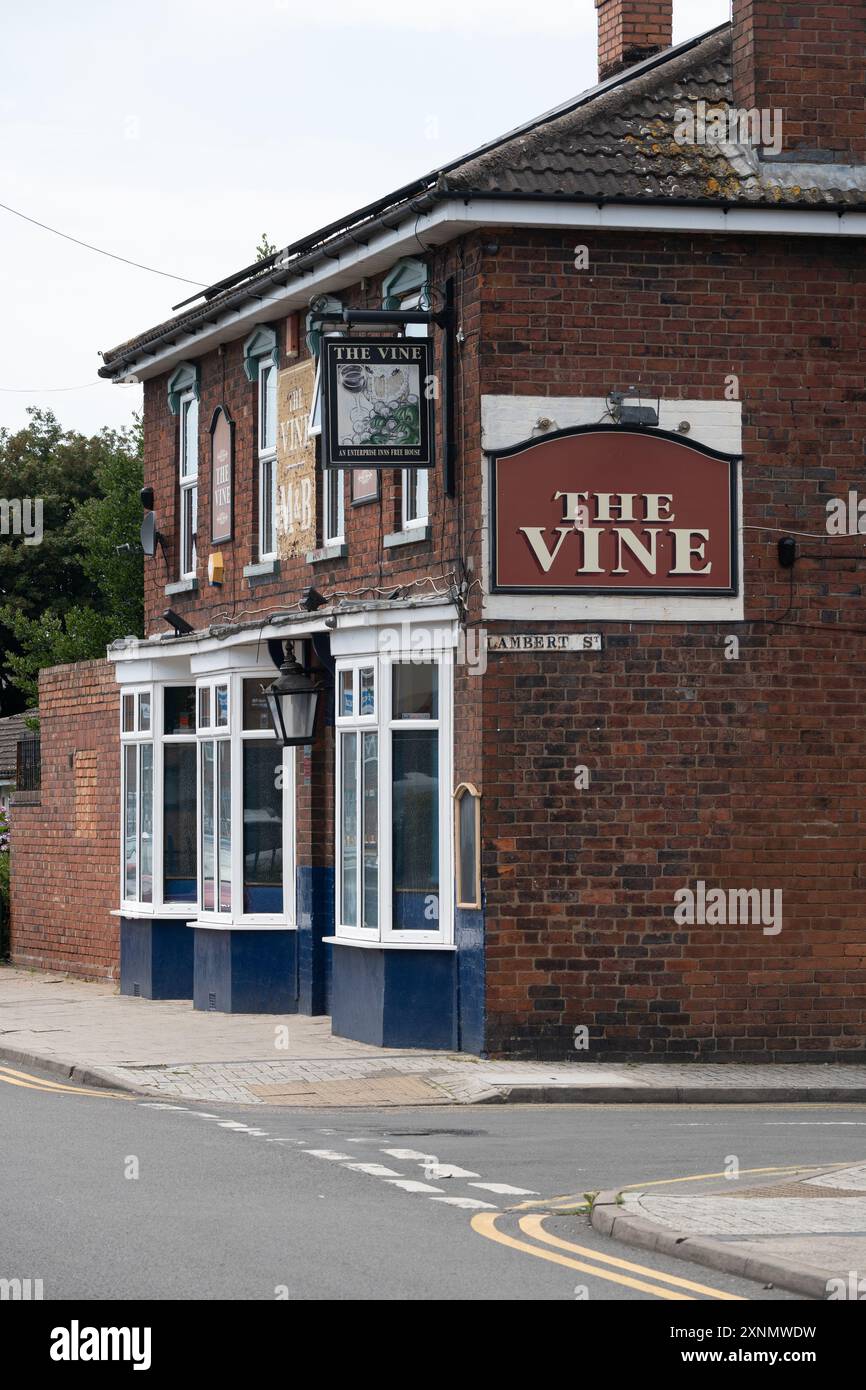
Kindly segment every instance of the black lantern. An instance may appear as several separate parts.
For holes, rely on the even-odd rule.
[[[284,746],[296,746],[312,743],[319,695],[319,690],[295,660],[293,644],[291,644],[291,656],[287,653],[281,666],[279,676],[265,691],[272,723],[277,737]]]

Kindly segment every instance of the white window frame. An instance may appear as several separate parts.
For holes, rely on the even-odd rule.
[[[229,911],[203,908],[203,857],[201,851],[201,805],[197,813],[198,873],[198,924],[224,928],[297,928],[296,851],[296,761],[294,748],[282,748],[271,730],[242,730],[244,679],[265,680],[269,674],[260,668],[252,667],[231,673],[209,674],[196,679],[197,738],[199,745],[197,765],[197,787],[201,787],[202,759],[201,744],[212,739],[228,741],[231,748],[231,823],[232,831],[230,857],[231,907]],[[268,741],[273,745],[275,770],[281,763],[283,784],[282,819],[283,913],[244,913],[243,908],[243,745],[247,740]],[[228,687],[228,724],[215,725],[216,689],[219,685]],[[201,689],[210,690],[210,724],[199,723]]]
[[[181,580],[195,579],[197,574],[198,477],[199,469],[199,404],[194,390],[190,389],[181,394],[178,407],[179,429],[179,455],[178,468],[179,490],[179,576]],[[195,458],[192,468],[188,457],[186,421],[189,411],[195,412]],[[192,493],[191,510],[191,536],[187,528],[186,493]],[[191,548],[192,567],[185,565],[187,549]]]
[[[196,907],[196,902],[166,901],[164,894],[165,786],[165,744],[187,744],[196,748],[196,799],[192,809],[194,834],[196,845],[196,869],[198,875],[199,861],[198,755],[195,715],[190,730],[168,735],[165,730],[164,692],[170,688],[195,688],[195,677],[188,677],[163,681],[154,687],[156,732],[155,739],[155,788],[154,875],[155,881],[154,904],[155,913],[160,916],[177,916],[186,919]],[[195,697],[197,708],[197,691]]]
[[[322,543],[325,547],[345,544],[345,469],[332,470],[322,467]],[[322,404],[322,358],[320,354],[317,362],[308,428],[309,437],[322,436],[321,414]],[[329,523],[333,503],[336,503],[336,525],[332,528]],[[339,331],[323,335],[329,337],[343,337]]]
[[[356,655],[337,659],[335,673],[335,731],[336,755],[335,804],[335,939],[388,945],[445,946],[453,945],[454,924],[452,763],[453,717],[453,658],[449,649],[413,650],[411,664],[435,664],[438,668],[438,719],[392,720],[393,665],[399,664],[399,655]],[[392,734],[395,729],[438,728],[439,892],[438,923],[431,931],[393,928],[392,779]],[[342,733],[357,730],[359,734],[375,729],[378,734],[378,927],[374,928],[346,925],[341,922],[343,900],[341,831],[342,823]],[[342,716],[339,699],[341,672],[373,667],[376,709],[372,717],[357,714],[358,676],[354,677],[356,704],[352,716]],[[361,822],[359,817],[359,867],[363,864],[360,841]]]
[[[276,522],[277,518],[277,478],[276,455],[278,374],[272,358],[269,354],[258,359],[258,554],[260,562],[277,558]],[[265,408],[267,397],[265,378],[272,379],[273,383],[273,444],[265,442],[264,424],[267,417]],[[270,535],[266,534],[266,518],[270,515]]]
[[[157,794],[154,687],[148,684],[121,686],[119,719],[121,752],[120,783],[120,908],[135,913],[153,913],[157,894],[156,859],[157,825]],[[146,746],[151,747],[151,898],[145,902],[141,895],[142,851],[141,812],[141,774],[142,758],[141,749]],[[135,802],[136,882],[135,896],[127,895],[126,876],[126,749],[131,746],[136,747],[136,798]],[[125,696],[133,699],[133,727],[127,731],[123,729]],[[148,696],[150,704],[149,727],[141,727],[141,696]]]
[[[429,471],[425,469],[416,469],[404,468],[401,472],[401,528],[404,532],[424,528],[429,524]],[[421,308],[427,301],[426,292],[422,289],[400,301],[400,309],[408,311]],[[406,324],[404,330],[406,337],[428,337],[428,326],[421,324]],[[419,500],[419,505],[412,511],[408,505],[413,488],[413,478],[415,493]],[[420,502],[423,493],[423,505]]]

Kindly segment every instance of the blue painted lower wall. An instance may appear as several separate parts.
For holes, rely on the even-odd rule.
[[[183,920],[171,919],[136,919],[120,917],[120,994],[153,999],[193,999],[194,952],[193,933]]]
[[[454,1050],[457,1044],[456,987],[456,952],[367,948],[336,944],[333,949],[332,1026],[334,1034],[386,1047],[411,1047]]]
[[[483,911],[457,908],[455,924],[455,940],[457,947],[457,995],[458,1049],[479,1055],[484,1051],[486,1034],[485,989],[484,917]]]
[[[194,937],[194,987],[193,1000],[195,1009],[235,1013],[293,1013],[298,1011],[298,934],[294,931],[196,928],[192,929]]]

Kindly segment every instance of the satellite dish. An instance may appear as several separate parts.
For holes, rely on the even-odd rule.
[[[152,556],[155,554],[156,544],[156,526],[155,515],[153,511],[150,511],[145,514],[141,526],[140,535],[142,548],[146,556]]]

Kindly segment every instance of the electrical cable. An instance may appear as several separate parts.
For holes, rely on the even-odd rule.
[[[206,283],[196,281],[151,267],[97,247],[80,239],[65,233],[23,213],[6,204],[0,203],[0,208],[40,228],[89,250],[123,263],[158,275],[203,289],[208,287]]]

